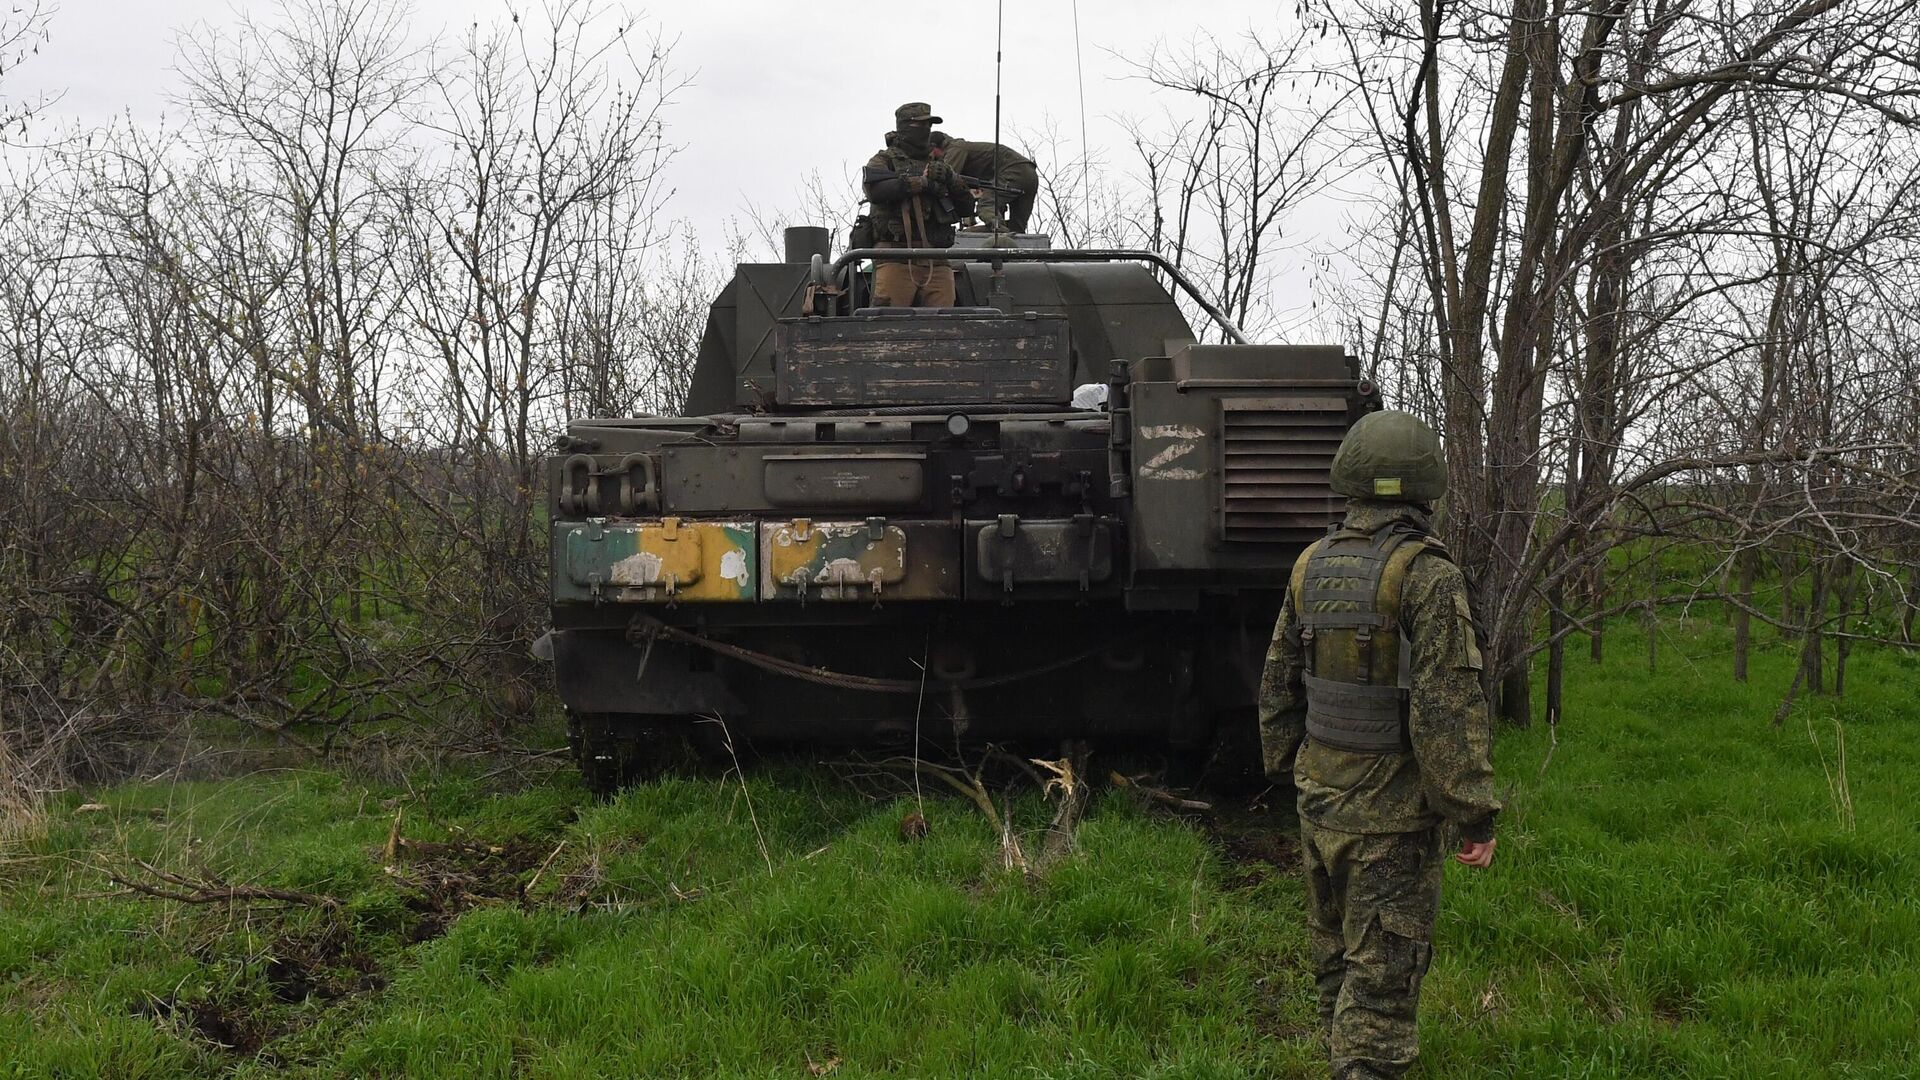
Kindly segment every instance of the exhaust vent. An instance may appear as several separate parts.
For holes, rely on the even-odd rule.
[[[1344,500],[1329,487],[1329,472],[1333,457],[1347,429],[1348,406],[1344,397],[1302,397],[1222,398],[1222,460],[1218,475],[1219,536],[1226,542],[1303,545],[1324,535],[1330,518],[1338,520]]]

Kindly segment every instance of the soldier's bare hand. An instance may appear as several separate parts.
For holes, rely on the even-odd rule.
[[[1456,860],[1465,865],[1483,869],[1489,867],[1493,859],[1497,840],[1491,839],[1484,842],[1463,841],[1460,851],[1455,856]]]

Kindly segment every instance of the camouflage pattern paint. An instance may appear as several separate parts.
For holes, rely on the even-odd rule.
[[[756,551],[753,522],[687,521],[670,516],[656,521],[595,521],[554,527],[554,599],[622,603],[658,603],[685,601],[755,601]]]

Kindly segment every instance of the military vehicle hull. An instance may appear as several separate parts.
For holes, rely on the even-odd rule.
[[[1326,485],[1327,466],[1348,425],[1379,402],[1340,348],[1200,344],[1154,272],[1111,252],[1086,262],[1069,252],[979,253],[961,268],[961,310],[863,309],[861,272],[792,263],[744,266],[713,307],[686,417],[576,420],[549,465],[554,670],[582,767],[595,786],[611,787],[647,770],[661,748],[688,734],[709,745],[793,742],[868,746],[1093,736],[1200,747],[1224,728],[1250,725],[1261,661],[1293,558],[1337,516],[1342,502]],[[1105,405],[1074,408],[1073,393],[1104,385]]]

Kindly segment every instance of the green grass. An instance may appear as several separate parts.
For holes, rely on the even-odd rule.
[[[812,1076],[807,1065],[839,1062],[831,1076],[1205,1077],[1325,1075],[1312,1039],[1297,880],[1229,860],[1201,830],[1102,795],[1080,832],[1081,852],[1035,884],[1000,869],[994,834],[968,803],[929,800],[930,835],[908,843],[898,828],[912,801],[872,801],[826,770],[787,764],[750,770],[748,785],[712,778],[672,779],[598,805],[564,777],[506,792],[454,775],[392,788],[324,771],[279,772],[219,783],[132,785],[93,795],[109,812],[59,807],[51,835],[0,859],[0,1076]],[[1913,800],[1920,665],[1911,655],[1856,651],[1844,700],[1807,701],[1778,731],[1769,723],[1793,662],[1786,647],[1756,655],[1752,685],[1726,682],[1725,631],[1699,622],[1663,624],[1658,674],[1647,674],[1643,644],[1621,629],[1602,668],[1570,660],[1567,716],[1549,761],[1546,730],[1503,734],[1497,764],[1511,795],[1492,872],[1451,867],[1422,1021],[1429,1075],[1448,1077],[1908,1077],[1920,1001],[1920,809]],[[338,912],[266,904],[189,906],[113,895],[100,866],[135,867],[135,859],[191,876],[206,873],[342,898]],[[390,873],[381,852],[398,809],[409,839],[483,847],[403,851]],[[1844,729],[1850,820],[1828,781]],[[1037,829],[1048,812],[1030,795],[1012,807],[1019,822]]]

